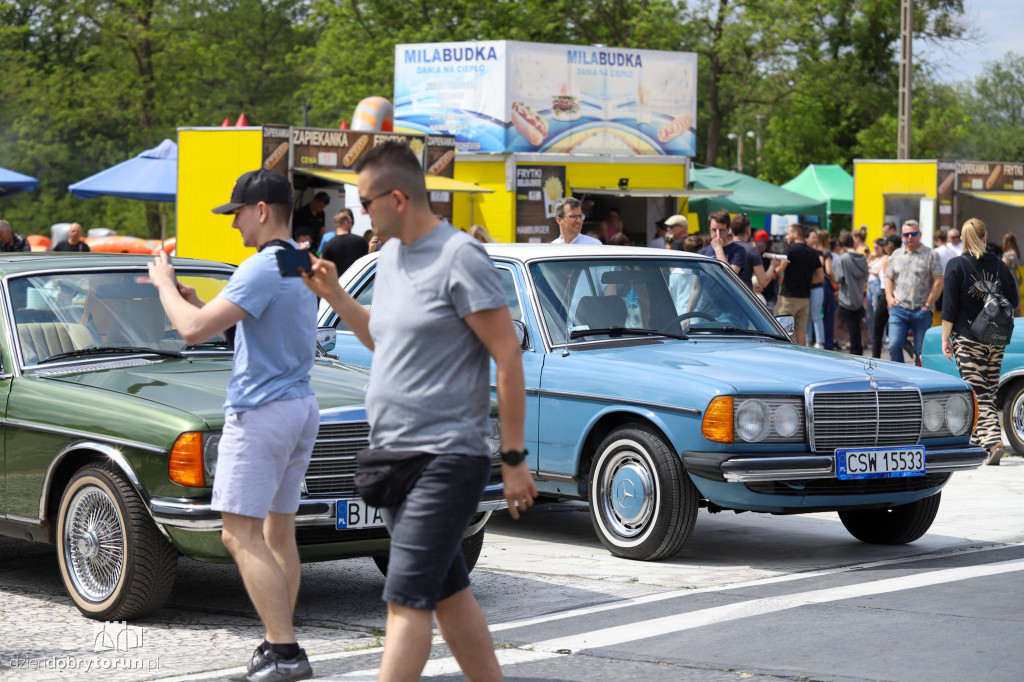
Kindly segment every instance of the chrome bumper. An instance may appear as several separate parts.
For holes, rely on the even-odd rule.
[[[157,497],[149,499],[152,517],[158,524],[193,531],[220,531],[223,526],[221,513],[212,509],[210,501],[195,501],[179,498],[166,498]],[[315,500],[300,500],[295,522],[297,527],[320,526],[335,527],[337,519],[336,499],[317,499]],[[477,506],[477,513],[485,513],[488,518],[490,513],[506,506],[503,496],[503,485],[498,484],[486,486],[481,502]]]
[[[778,481],[836,478],[834,456],[804,452],[796,452],[789,454],[770,453],[763,456],[744,455],[735,457],[729,453],[700,453],[684,452],[682,456],[684,464],[691,474],[714,480],[733,482]],[[975,469],[983,464],[988,453],[983,447],[974,445],[946,447],[926,447],[926,469],[928,473],[946,473]]]

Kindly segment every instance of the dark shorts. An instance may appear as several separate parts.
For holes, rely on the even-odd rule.
[[[491,464],[487,457],[459,455],[437,455],[428,465],[407,498],[399,507],[382,509],[382,514],[391,536],[389,561],[383,596],[385,602],[417,609],[435,610],[437,603],[468,587],[470,583],[461,548],[461,540],[474,514],[490,476]]]

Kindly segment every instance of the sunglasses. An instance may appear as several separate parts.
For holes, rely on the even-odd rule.
[[[919,236],[920,232],[918,231],[914,231],[910,232],[905,232],[903,233],[903,237],[915,237]]]
[[[393,189],[389,189],[379,194],[369,198],[365,199],[359,197],[359,201],[364,211],[368,211],[370,206],[372,202],[379,198],[383,197],[395,190]]]
[[[950,241],[960,241],[960,236],[956,235],[958,236],[951,236],[949,237]]]

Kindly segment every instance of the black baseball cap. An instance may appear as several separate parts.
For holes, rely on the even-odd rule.
[[[893,244],[896,248],[900,248],[902,245],[902,241],[900,237],[896,235],[889,235],[884,239],[889,243]]]
[[[230,203],[224,204],[211,210],[216,214],[232,214],[241,206],[255,204],[262,201],[268,204],[290,204],[292,200],[292,188],[290,183],[284,175],[268,169],[261,169],[248,172],[239,177],[232,190]]]
[[[321,191],[314,195],[314,198],[317,199],[326,204],[330,204],[330,196],[325,192]]]

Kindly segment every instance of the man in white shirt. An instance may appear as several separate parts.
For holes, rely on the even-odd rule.
[[[948,232],[948,236],[949,246],[955,251],[958,256],[963,254],[964,245],[961,240],[959,228],[953,227]]]
[[[601,241],[581,233],[582,228],[585,217],[582,211],[581,202],[573,197],[562,197],[555,205],[555,220],[559,227],[560,236],[551,243],[602,245]]]
[[[943,272],[945,271],[946,264],[954,257],[959,255],[954,247],[948,244],[946,231],[939,229],[934,233],[934,251],[938,254]]]

